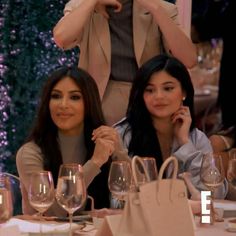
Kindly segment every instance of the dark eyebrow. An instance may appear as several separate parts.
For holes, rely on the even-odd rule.
[[[168,81],[162,84],[167,85],[171,84],[171,85],[176,83],[172,81]]]
[[[165,82],[161,85],[172,85],[176,83],[173,81],[168,81],[166,82]],[[148,86],[155,86],[155,85],[149,82],[147,85]]]
[[[73,90],[69,91],[69,93],[81,93],[82,94],[81,90]],[[62,91],[55,89],[53,89],[52,92],[56,92],[61,93]]]
[[[81,90],[71,90],[73,91],[69,91],[69,93],[81,93],[82,94]]]

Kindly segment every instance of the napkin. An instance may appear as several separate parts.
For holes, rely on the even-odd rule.
[[[214,206],[215,208],[219,208],[224,210],[224,218],[233,217],[235,217],[236,215],[236,203],[235,201],[225,200],[215,200],[214,202]]]
[[[5,227],[5,225],[3,226],[0,225],[0,236],[7,236],[5,235],[14,236],[21,236],[21,234],[19,230],[18,226],[14,225],[15,226],[11,226]]]
[[[12,218],[5,224],[6,227],[16,225],[19,227],[21,233],[29,233],[29,235],[35,235],[40,234],[40,225],[39,221],[31,221]],[[59,235],[63,235],[63,236],[68,233],[70,227],[69,223],[49,222],[47,222],[43,221],[41,227],[42,225],[42,233],[45,235],[49,234],[52,235],[54,234]],[[72,223],[72,230],[74,230],[80,227],[80,226],[74,223]]]

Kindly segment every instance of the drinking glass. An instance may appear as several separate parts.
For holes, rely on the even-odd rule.
[[[37,172],[33,172],[30,177],[29,184],[28,198],[30,204],[34,209],[38,211],[40,219],[40,235],[42,235],[42,221],[43,213],[53,204],[54,200],[54,186],[53,179],[52,175],[50,171],[39,171]]]
[[[139,157],[140,162],[137,163],[137,171],[138,175],[137,176],[138,184],[141,185],[148,182],[152,181],[157,180],[158,173],[157,170],[156,162],[155,158],[151,157]],[[145,173],[143,168],[145,168],[146,172],[146,175]],[[141,162],[143,163],[143,167],[140,163]]]
[[[234,188],[236,188],[236,148],[232,149],[231,149],[229,153],[229,157],[227,173],[227,179],[230,185]]]
[[[215,190],[221,185],[223,184],[224,178],[225,178],[223,165],[222,160],[220,154],[214,153],[208,153],[204,155],[203,156],[202,162],[201,166],[200,175],[201,180],[206,187],[211,191],[212,200],[211,201],[211,224],[213,224],[216,219],[215,216],[213,202]]]
[[[234,148],[229,151],[229,157],[227,171],[227,178],[229,185],[229,195],[231,191],[230,191],[232,187],[233,193],[236,189],[236,148]],[[235,220],[236,220],[236,219],[232,219]]]
[[[5,222],[10,219],[13,213],[13,207],[11,191],[11,184],[10,179],[9,177],[2,174],[0,174],[0,224]]]
[[[112,194],[112,196],[116,202],[116,204],[115,208],[123,208],[124,206],[125,201],[125,197],[130,190],[132,182],[132,177],[131,166],[129,162],[125,161],[114,161],[111,163],[108,180],[108,185],[109,189]]]
[[[56,191],[56,197],[57,201],[69,214],[70,226],[70,230],[69,234],[72,235],[72,217],[74,212],[79,209],[83,206],[86,200],[86,189],[83,175],[82,166],[78,164],[72,164],[74,163],[70,164],[62,164],[60,167]]]

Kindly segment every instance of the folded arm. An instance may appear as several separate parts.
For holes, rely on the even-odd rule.
[[[174,20],[178,17],[177,7],[172,11],[172,15],[168,15],[167,10],[163,5],[161,0],[153,0],[149,1],[145,0],[137,0],[141,5],[151,13],[153,17],[160,29],[166,41],[171,54],[177,58],[188,68],[193,67],[197,62],[197,54],[195,45],[191,41],[180,27],[176,24]]]
[[[108,5],[114,6],[116,12],[121,9],[121,3],[117,0],[70,0],[66,5],[64,11],[64,15],[56,25],[53,30],[54,40],[59,47],[63,49],[69,49],[75,47],[80,41],[82,37],[84,27],[89,20],[91,15],[96,8],[104,17],[107,17],[107,14],[105,10],[105,6]]]

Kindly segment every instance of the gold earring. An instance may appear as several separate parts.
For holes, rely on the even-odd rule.
[[[185,97],[183,97],[182,100],[183,101],[187,98]]]

